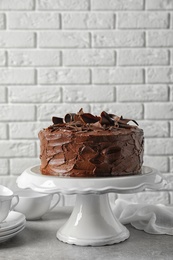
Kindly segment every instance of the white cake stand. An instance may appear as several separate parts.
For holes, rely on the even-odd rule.
[[[58,192],[64,194],[77,194],[76,201],[72,214],[68,220],[57,232],[57,238],[62,241],[70,244],[74,244],[82,246],[97,246],[108,245],[121,242],[125,240],[129,237],[129,232],[126,227],[121,224],[117,218],[113,215],[108,198],[108,193],[112,192],[117,193],[133,193],[148,189],[160,189],[165,185],[165,181],[156,169],[145,166],[142,168],[142,175],[104,178],[81,178],[59,177],[42,175],[39,170],[39,166],[34,166],[27,169],[17,178],[17,183],[20,188],[30,188],[36,191],[46,193],[51,193]]]

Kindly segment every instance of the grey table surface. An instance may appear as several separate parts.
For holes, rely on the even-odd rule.
[[[68,207],[60,207],[55,210],[46,214],[42,219],[35,221],[27,221],[25,229],[14,237],[7,241],[0,244],[0,260],[50,260],[66,260],[91,259],[98,260],[127,259],[140,260],[144,259],[148,260],[153,259],[161,259],[165,260],[169,259],[173,260],[173,237],[166,235],[153,235],[134,229],[130,224],[126,226],[130,232],[130,237],[124,242],[108,246],[94,247],[83,247],[74,245],[70,245],[59,241],[56,237],[56,232],[69,217],[71,213],[72,208]]]

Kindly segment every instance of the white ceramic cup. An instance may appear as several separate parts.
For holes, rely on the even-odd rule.
[[[4,221],[8,215],[10,211],[12,211],[16,205],[17,205],[19,201],[19,197],[16,195],[14,195],[13,191],[12,191],[8,188],[2,185],[0,185],[0,222]]]
[[[41,193],[34,191],[30,189],[25,189],[14,192],[19,196],[19,203],[16,205],[15,210],[24,214],[27,220],[35,220],[40,219],[43,215],[49,211],[51,211],[58,203],[60,199],[60,195],[57,193],[49,194]],[[54,197],[56,196],[56,198],[54,201]]]

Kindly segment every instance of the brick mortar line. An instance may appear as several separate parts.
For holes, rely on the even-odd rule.
[[[173,82],[165,82],[159,83],[161,82],[148,83],[150,82],[145,83],[141,82],[143,83],[91,83],[93,84],[87,83],[38,83],[39,86],[70,86],[87,86],[85,85],[93,86],[91,85],[95,86],[104,85],[104,86],[108,85],[112,86],[119,85],[123,86],[124,85],[128,85],[132,86],[139,85],[143,86],[148,85],[168,85],[168,84],[172,85],[173,83]],[[4,84],[0,84],[0,88],[2,86],[27,86],[25,87],[33,86],[37,86],[34,84],[26,84],[7,83],[2,83]]]
[[[146,69],[143,67],[150,68],[160,68],[158,67],[164,68],[170,66],[170,68],[172,67],[171,65],[167,64],[161,64],[156,67],[155,64],[146,65],[142,64],[128,65],[116,65],[115,61],[114,64],[110,65],[104,65],[107,67],[103,67],[103,65],[66,65],[62,64],[62,66],[60,65],[56,66],[58,67],[53,66],[49,65],[51,66],[33,66],[10,66],[8,67],[4,66],[0,66],[0,70],[5,69],[13,70],[18,69],[43,69],[47,68],[48,70],[51,69],[70,69],[76,69],[80,68],[80,70],[87,69],[121,69],[121,68],[126,70],[127,69]],[[73,84],[75,84],[74,82]]]
[[[28,12],[29,14],[34,13],[55,13],[62,14],[67,13],[71,14],[76,13],[82,14],[81,13],[91,14],[89,13],[94,13],[98,14],[99,13],[103,14],[108,13],[108,14],[115,13],[150,13],[172,13],[173,11],[173,9],[152,9],[148,10],[150,9],[143,10],[145,9],[137,10],[120,10],[116,9],[104,10],[93,10],[95,9],[87,10],[67,10],[53,9],[43,10],[39,9],[33,10],[29,10],[25,9],[21,10],[10,10],[0,9],[0,14],[5,14],[12,13],[16,14],[17,13],[21,14],[25,12],[26,13]]]
[[[59,67],[63,67],[63,51],[61,49],[60,52],[59,59],[60,59],[59,63]]]
[[[36,50],[40,47],[39,46],[38,36],[37,32],[34,32],[34,46]]]
[[[143,10],[144,12],[147,11],[147,5],[146,0],[143,0]]]
[[[114,67],[117,67],[118,65],[118,53],[115,49],[114,51]]]
[[[113,92],[114,102],[118,103],[117,102],[117,87],[115,87],[113,88]]]
[[[118,13],[166,13],[173,12],[173,9],[137,9],[139,10],[131,9],[127,10],[119,9],[99,9],[101,10],[92,9],[84,10],[86,9],[76,10],[72,10],[48,9],[32,9],[34,10],[24,9],[20,10],[14,9],[16,10],[10,9],[11,10],[5,9],[0,9],[0,14],[3,13],[21,13],[21,14],[25,12],[25,13],[27,12],[32,14],[33,13],[63,13],[61,14],[67,13],[71,14],[76,13],[88,13],[86,14],[93,13],[104,13],[102,14],[108,13],[108,14],[117,12]]]
[[[117,13],[114,13],[113,20],[113,29],[116,30],[117,30],[118,26],[118,17]]]
[[[120,9],[100,9],[82,10],[69,10],[51,9],[44,10],[40,9],[37,9],[36,12],[41,12],[45,13],[46,12],[51,12],[68,13],[102,13],[111,13],[115,12],[120,13],[135,13],[139,12],[140,13],[144,12],[153,13],[155,12],[160,13],[164,13],[172,12],[173,10],[173,9],[130,9],[126,10]],[[4,10],[6,9],[0,11],[1,12],[24,12],[24,11],[28,12],[32,12],[34,10],[26,10],[28,9],[22,10]]]
[[[140,120],[144,120],[145,116],[145,107],[143,102],[142,105],[142,119]]]
[[[6,103],[9,104],[9,90],[7,86],[5,86],[6,92]]]
[[[65,13],[105,13],[122,12],[126,12],[124,13],[131,12],[144,12],[144,10],[142,9],[137,9],[139,10],[133,9],[126,10],[120,9],[92,9],[70,10],[55,9],[51,8],[53,9],[45,9],[27,10],[28,9],[22,10],[2,10],[1,8],[0,12],[15,12],[13,13],[20,12],[32,12],[34,11],[40,13],[52,12]],[[146,10],[149,12],[167,12],[172,10],[160,10],[154,9],[152,10]]]
[[[168,100],[169,102],[173,102],[173,100],[171,100],[171,89],[170,85],[172,85],[173,83],[171,84],[172,83],[169,84],[167,90],[168,88]]]
[[[5,66],[4,67],[8,68],[8,66],[9,56],[8,58],[9,55],[7,50],[4,50],[5,54]]]
[[[170,13],[170,29],[173,29],[173,11],[171,12]]]
[[[62,26],[63,28],[62,23],[63,19],[62,18],[62,14],[60,12],[59,17],[59,30],[62,30]],[[58,29],[56,28],[55,28],[56,30]]]
[[[117,87],[119,86],[119,84],[122,86],[125,85],[123,86],[128,86],[128,85],[132,86],[137,84],[139,86],[154,86],[152,85],[157,86],[162,86],[173,85],[173,83],[168,83],[170,84],[164,83],[138,83],[134,84],[136,83],[115,83],[103,84],[93,83],[92,86],[94,86],[92,87],[101,85]],[[45,86],[43,85],[50,87],[50,88],[57,87],[77,86],[78,84],[80,87],[80,83],[76,84],[72,83],[70,84],[66,84],[62,83],[57,86],[57,83],[53,84],[46,84],[48,85],[44,84],[38,85],[39,86]],[[15,87],[16,85],[20,87],[27,87],[29,88],[31,86],[35,87],[37,85],[33,84],[28,84],[30,85],[24,84],[14,84]],[[86,86],[91,86],[91,84],[85,83],[84,85],[84,83],[81,85],[88,87]],[[0,88],[2,86],[4,86],[4,84],[0,84]],[[14,85],[10,84],[9,87],[11,87]],[[7,86],[5,83],[5,87],[8,87],[8,83]],[[173,100],[168,100],[171,101],[173,102]],[[22,102],[20,103],[24,103],[26,102]],[[149,102],[151,102],[150,100]]]
[[[168,31],[171,27],[171,15],[172,14],[168,13]]]
[[[171,137],[171,123],[172,122],[168,121],[168,132],[170,139]]]
[[[65,66],[43,66],[23,66],[25,67],[20,66],[16,66],[0,67],[0,70],[8,69],[10,70],[14,70],[14,71],[22,68],[24,70],[32,70],[36,69],[41,70],[46,69],[51,70],[49,69],[59,70],[57,69],[70,70],[79,70],[100,69],[110,70],[114,69],[116,70],[120,69],[124,70],[133,69],[131,70],[139,69],[137,70],[150,69],[166,69],[164,68],[168,69],[172,68],[172,65],[167,64],[163,65],[165,64],[154,65],[156,64],[150,65],[146,65],[142,64],[140,65],[123,65],[119,66],[119,65],[115,67],[115,65],[99,65],[101,66],[95,65],[96,66],[90,65],[83,65]],[[159,82],[154,82],[157,84],[159,84]],[[170,82],[164,82],[167,83],[172,83]],[[74,85],[77,83],[73,83]],[[130,82],[129,84],[131,84]],[[30,85],[32,85],[31,83]],[[161,83],[162,85],[162,82]]]
[[[55,102],[39,102],[41,103],[36,102],[30,103],[32,102],[25,103],[27,102],[16,102],[4,103],[0,103],[0,106],[18,106],[18,105],[31,106],[38,105],[36,106],[45,105],[53,105],[51,106],[66,104],[95,104],[95,102],[89,101],[84,101],[86,102],[80,101],[76,103],[75,101],[66,102],[62,101],[57,102],[57,101]],[[140,105],[154,104],[154,105],[159,103],[163,105],[164,104],[173,104],[173,101],[170,102],[166,101],[157,101],[153,100],[155,101],[117,101],[116,103],[117,105],[122,104],[130,105],[131,104],[142,104]],[[158,119],[154,118],[148,118],[150,119],[144,118],[146,119],[141,119],[139,120],[148,121],[154,121],[152,120],[159,121],[168,121],[173,120],[173,118],[166,119],[162,118]],[[103,104],[101,103],[108,104],[116,104],[112,101],[98,101],[97,104]],[[28,122],[35,122],[35,120],[25,120]],[[19,120],[15,121],[12,120],[12,122],[19,122],[17,121],[23,122],[23,120]],[[9,120],[3,120],[3,122],[9,122]],[[108,84],[104,84],[105,87]],[[86,86],[90,86],[89,84]],[[44,120],[41,120],[41,121],[45,121]],[[46,121],[48,121],[49,120],[45,120]],[[128,85],[127,83],[126,86]]]
[[[146,86],[147,78],[147,73],[146,68],[143,68],[143,81]]]
[[[61,86],[60,89],[60,102],[63,103],[64,95],[63,86]],[[56,103],[57,103],[57,102],[56,101]],[[38,108],[37,107],[37,109],[38,109]],[[37,118],[38,120],[38,117]]]
[[[11,47],[1,48],[0,46],[0,51],[21,51],[19,52],[26,51],[34,51],[34,50],[44,51],[48,50],[49,51],[56,51],[54,50],[61,51],[59,50],[65,51],[74,50],[78,51],[85,50],[118,50],[116,51],[121,50],[142,50],[140,49],[145,50],[160,49],[164,49],[168,50],[173,48],[173,46],[143,46],[121,47],[116,47],[118,46],[112,47],[92,47],[82,48],[78,48],[68,47],[70,48],[64,47],[65,48],[59,47],[40,47],[39,45],[38,49],[35,47],[28,48],[24,47],[15,47],[17,48]]]
[[[168,199],[170,206],[173,202],[172,197],[172,192],[168,192]],[[170,169],[170,165],[168,164],[169,169]]]
[[[101,50],[105,51],[109,49],[114,51],[115,50],[119,51],[120,50],[133,50],[134,52],[134,49],[138,51],[139,50],[150,50],[155,49],[153,50],[162,49],[169,50],[173,50],[173,46],[158,47],[154,47],[146,46],[148,47],[143,46],[139,47],[130,47],[126,46],[128,47],[102,47],[84,48],[67,48],[57,47],[50,48],[52,47],[43,48],[39,48],[39,51],[44,51],[47,50],[47,51],[51,51],[53,52],[57,50],[58,51],[71,51],[69,50],[77,51],[94,50]],[[26,51],[31,52],[35,50],[35,51],[37,50],[38,51],[36,48],[0,48],[0,51],[8,51],[6,52],[15,51],[22,52]]]
[[[113,68],[118,69],[120,68],[124,68],[124,66],[118,66],[115,68],[114,65],[100,65],[99,68],[97,64],[96,66],[90,65],[82,65],[76,66],[78,65],[64,67],[62,68],[61,67],[60,65],[56,66],[32,66],[34,67],[26,66],[16,66],[18,67],[12,66],[8,66],[8,68],[4,66],[5,67],[1,67],[1,70],[7,69],[14,70],[14,71],[17,70],[22,67],[23,70],[46,69],[73,69],[79,70],[94,69],[108,69],[108,70]],[[157,69],[158,68],[171,68],[173,67],[168,64],[164,65],[161,64],[157,65],[146,65],[142,64],[144,65],[140,65],[140,69],[138,64],[133,66],[127,65],[128,66],[124,69],[137,69],[141,70],[145,68],[153,68],[153,67]]]
[[[93,47],[93,35],[92,31],[89,31],[89,46],[91,46],[87,49],[93,49],[94,45]],[[63,54],[64,49],[62,52]],[[78,47],[77,49],[79,49]]]
[[[139,28],[122,28],[116,27],[116,30],[113,29],[115,28],[71,28],[73,29],[67,28],[63,28],[62,26],[62,30],[59,28],[7,28],[8,30],[1,29],[0,32],[5,32],[9,31],[15,33],[21,32],[22,33],[30,32],[32,33],[36,31],[37,33],[42,32],[46,32],[44,33],[51,32],[49,33],[58,32],[56,33],[63,32],[70,33],[79,32],[83,33],[86,32],[86,34],[90,32],[99,32],[97,33],[103,32],[101,33],[108,32],[123,32],[127,31],[131,33],[132,32],[143,32],[147,31],[166,32],[170,32],[170,28],[147,28],[143,27]]]
[[[4,15],[4,28],[1,30],[6,30],[7,28],[7,17],[6,13],[2,14]]]
[[[88,0],[88,11],[91,11],[92,5],[91,0]]]
[[[108,69],[106,70],[113,69],[121,69],[121,68],[125,70],[128,69],[145,69],[152,68],[150,69],[157,68],[172,68],[171,64],[151,64],[147,65],[140,63],[142,64],[134,64],[136,65],[130,64],[126,65],[126,64],[121,65],[117,64],[117,66],[114,65],[116,65],[114,61],[114,64],[108,65],[84,65],[69,65],[61,64],[56,66],[52,65],[46,66],[32,65],[28,66],[24,65],[25,66],[20,65],[16,66],[8,66],[8,67],[4,65],[0,66],[0,70],[6,69],[7,70],[14,70],[14,71],[20,68],[21,69],[27,70],[42,69],[56,69],[54,70],[61,69],[73,69],[77,70],[77,69],[81,70],[90,69]],[[116,55],[117,57],[119,56],[117,55]],[[114,57],[114,52],[113,55]]]
[[[149,32],[150,31],[158,31],[158,32],[162,31],[166,32],[165,31],[169,32],[172,28],[118,28],[120,27],[112,28],[106,28],[108,29],[102,28],[104,29],[98,28],[100,29],[95,28],[91,29],[92,28],[84,28],[78,29],[80,28],[76,28],[68,29],[70,28],[65,28],[61,27],[63,28],[56,28],[52,29],[48,28],[13,28],[15,29],[8,28],[5,30],[0,30],[0,32],[8,31],[13,32],[34,32],[36,31],[37,33],[42,32],[62,32],[66,32],[70,33],[79,32],[83,33],[84,32],[88,33],[89,31],[100,32],[121,32],[119,31],[123,32],[128,31],[132,32],[143,31]]]
[[[35,85],[38,85],[38,71],[36,67],[34,70],[34,79]]]
[[[7,137],[6,140],[10,140],[10,127],[8,122],[6,125],[6,133]]]
[[[34,0],[32,1],[33,5],[32,11],[35,11],[37,8],[37,0]]]

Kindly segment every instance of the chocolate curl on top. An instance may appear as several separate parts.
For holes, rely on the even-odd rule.
[[[131,119],[124,119],[122,116],[120,117],[114,114],[109,114],[104,111],[102,112],[100,116],[95,116],[90,113],[84,113],[82,108],[81,108],[78,113],[69,113],[65,115],[64,119],[57,117],[52,117],[52,120],[54,124],[52,129],[54,129],[61,126],[59,125],[66,125],[69,127],[85,127],[81,129],[83,129],[87,127],[87,129],[92,129],[93,127],[99,129],[112,129],[112,127],[117,128],[127,128],[136,127],[128,124],[129,121],[133,121],[137,126],[138,124],[135,120]]]
[[[75,123],[80,122],[83,124],[92,123],[94,123],[100,120],[100,117],[94,116],[92,114],[88,113],[83,113],[83,112],[82,108],[77,114],[73,113],[68,114],[66,115],[64,121],[65,119],[66,124],[67,123],[74,121]]]
[[[69,113],[67,114],[66,114],[64,119],[66,123],[68,123],[74,121],[75,119],[76,114],[74,113]]]
[[[119,119],[119,123],[126,124],[131,121],[133,121],[137,126],[138,124],[135,120],[131,119],[124,119],[121,115],[120,121]]]
[[[133,121],[137,126],[138,124],[135,120],[131,119],[125,119],[121,116],[122,117],[119,117],[113,114],[109,114],[109,116],[117,122],[122,125],[127,125],[128,122]]]
[[[84,122],[85,123],[90,123],[88,124],[92,123],[95,123],[99,121],[100,119],[100,117],[94,116],[92,114],[88,113],[83,113],[85,114],[81,114],[80,116]]]
[[[104,110],[101,114],[101,117],[100,122],[103,126],[103,124],[110,125],[114,125],[114,120],[108,115],[110,114],[107,114]]]
[[[82,107],[77,114],[80,115],[84,114],[83,109]]]
[[[56,117],[52,117],[52,122],[55,124],[63,124],[64,123],[62,118]]]

